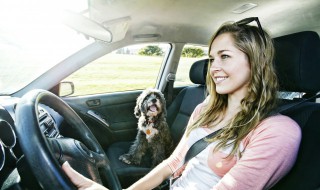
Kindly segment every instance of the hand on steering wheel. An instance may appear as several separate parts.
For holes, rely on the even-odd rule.
[[[95,182],[85,177],[73,169],[68,162],[65,162],[62,166],[62,168],[69,178],[74,185],[79,189],[83,189],[98,190],[106,190],[108,189]]]

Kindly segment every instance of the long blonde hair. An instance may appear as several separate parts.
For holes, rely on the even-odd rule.
[[[246,54],[250,63],[251,74],[247,93],[241,102],[241,109],[227,124],[219,133],[216,137],[207,140],[211,142],[217,140],[218,143],[215,150],[225,147],[233,144],[232,150],[229,156],[236,154],[242,139],[251,131],[264,119],[268,116],[275,107],[277,102],[275,95],[278,89],[278,83],[273,64],[274,52],[274,48],[272,40],[268,34],[264,32],[266,43],[264,41],[263,37],[256,26],[243,25],[239,26],[234,23],[227,23],[222,25],[212,37],[209,44],[209,54],[211,50],[211,44],[220,34],[227,33],[231,34],[234,40],[234,44],[238,49]],[[215,84],[209,72],[207,72],[206,79],[207,91],[210,96],[209,100],[205,105],[197,119],[187,127],[187,135],[189,135],[192,130],[196,128],[219,122],[221,118],[224,114],[228,105],[228,94],[218,94],[216,91]],[[208,67],[208,71],[211,65],[209,62]],[[233,140],[233,143],[227,143]]]

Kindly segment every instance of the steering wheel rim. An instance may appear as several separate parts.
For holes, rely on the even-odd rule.
[[[38,117],[38,106],[40,103],[48,106],[60,114],[78,135],[82,139],[76,139],[81,141],[91,151],[99,155],[104,159],[103,166],[106,174],[106,179],[111,189],[122,189],[117,176],[110,166],[110,163],[104,151],[90,130],[73,109],[61,99],[57,96],[50,92],[43,90],[36,89],[29,92],[23,96],[17,105],[15,114],[16,118],[16,131],[20,146],[29,165],[32,171],[42,188],[50,190],[61,189],[76,189],[72,183],[62,170],[60,165],[54,156],[46,138],[40,129]]]

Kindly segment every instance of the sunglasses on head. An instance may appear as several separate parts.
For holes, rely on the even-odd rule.
[[[248,17],[250,18],[246,18],[236,22],[235,24],[239,26],[244,25],[246,25],[254,21],[256,21],[256,22],[258,26],[259,31],[263,39],[265,46],[266,44],[266,38],[264,32],[262,28],[259,20],[258,17]]]

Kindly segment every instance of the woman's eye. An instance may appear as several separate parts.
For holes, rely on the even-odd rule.
[[[209,58],[209,63],[213,63],[214,59],[213,58]]]
[[[225,59],[230,57],[227,55],[221,55],[221,59]]]

